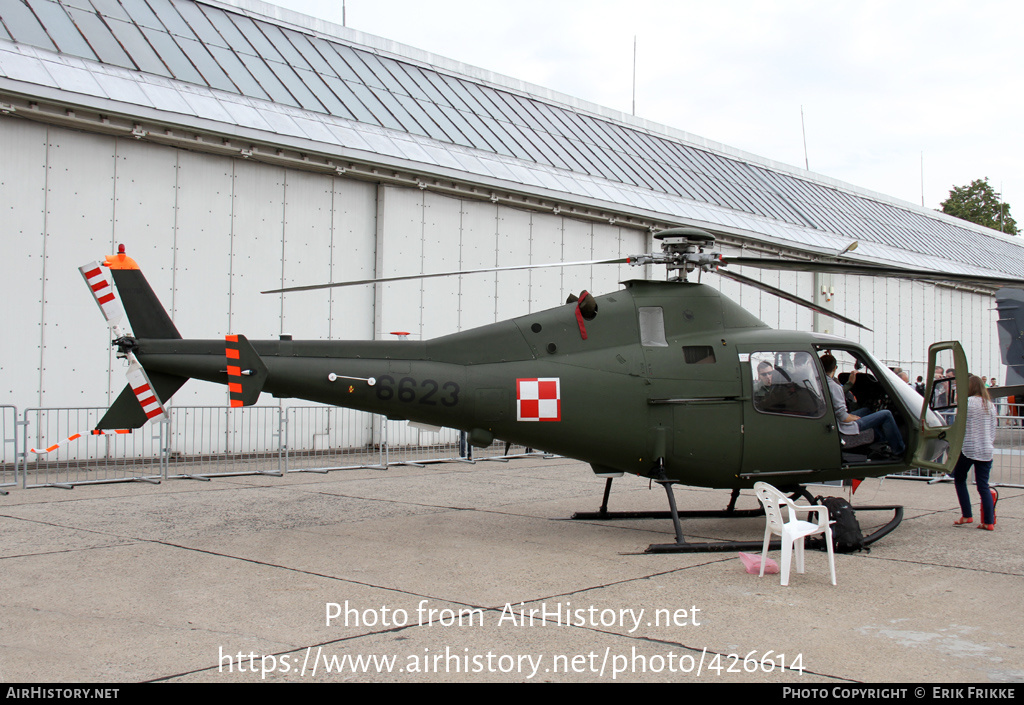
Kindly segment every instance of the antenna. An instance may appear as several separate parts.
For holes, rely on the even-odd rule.
[[[632,104],[632,115],[636,116],[636,70],[637,48],[637,36],[634,34],[633,70]]]
[[[805,169],[809,172],[809,164],[807,150],[806,131],[805,127],[804,114],[803,106],[801,105],[800,109],[801,115],[801,123],[803,139],[803,143],[805,155]]]
[[[921,204],[923,208],[925,204],[924,187],[924,176],[923,155],[923,151],[922,149],[921,156]]]

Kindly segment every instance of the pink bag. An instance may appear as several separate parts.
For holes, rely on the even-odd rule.
[[[739,556],[744,565],[746,572],[751,574],[760,575],[762,555],[758,554],[752,554],[740,552]],[[765,574],[778,574],[780,570],[777,562],[770,558],[765,558]]]

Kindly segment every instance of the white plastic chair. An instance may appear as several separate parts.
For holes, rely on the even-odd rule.
[[[788,586],[793,550],[795,545],[797,573],[804,573],[804,539],[809,535],[823,534],[827,547],[832,586],[836,583],[832,535],[827,507],[820,505],[798,505],[772,485],[764,482],[757,482],[754,486],[757,496],[764,508],[766,516],[766,527],[764,536],[760,577],[764,577],[764,568],[770,540],[772,535],[779,535],[781,539],[782,560],[780,569],[781,585]],[[813,513],[817,514],[817,523],[798,519],[798,513]],[[783,521],[782,506],[789,506],[789,521]]]

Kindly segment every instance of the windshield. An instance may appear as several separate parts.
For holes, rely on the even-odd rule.
[[[896,395],[900,400],[901,405],[907,410],[912,418],[918,418],[924,405],[924,399],[911,385],[906,383],[894,373],[891,369],[875,359],[868,352],[859,353],[865,358],[865,362],[870,361],[870,365],[874,371],[879,372],[886,379],[887,385]],[[941,427],[947,425],[941,417],[929,408],[927,413],[926,422],[929,427]]]

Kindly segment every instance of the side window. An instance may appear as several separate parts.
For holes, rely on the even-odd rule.
[[[665,332],[663,309],[659,307],[639,307],[639,322],[641,345],[647,347],[668,347]]]
[[[710,346],[683,346],[684,360],[686,364],[714,364],[716,360],[714,349]]]
[[[825,412],[822,382],[813,356],[807,352],[767,351],[750,354],[750,363],[753,382],[753,404],[757,412],[815,418],[823,416]]]

